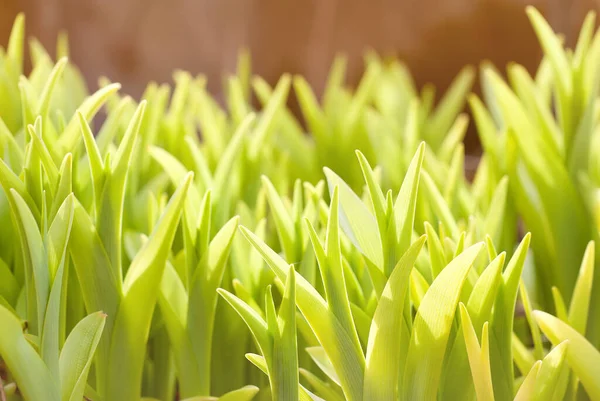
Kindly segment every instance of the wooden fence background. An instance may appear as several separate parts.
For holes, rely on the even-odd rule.
[[[125,92],[138,96],[149,80],[170,81],[173,68],[180,68],[208,75],[210,88],[217,96],[221,88],[221,75],[234,69],[238,47],[246,46],[252,51],[253,69],[272,83],[284,72],[302,73],[319,92],[335,52],[345,52],[350,58],[350,83],[356,82],[362,71],[362,56],[367,47],[404,58],[419,85],[432,81],[442,91],[462,66],[489,59],[502,68],[508,61],[516,61],[532,69],[540,58],[540,51],[524,11],[525,4],[533,4],[547,17],[555,29],[564,33],[568,43],[574,43],[585,12],[598,7],[598,0],[390,0],[0,0],[0,43],[5,44],[14,17],[18,11],[26,11],[28,35],[38,37],[47,48],[53,49],[57,32],[63,28],[69,33],[73,60],[83,71],[91,88],[95,89],[98,76],[103,75],[123,84]]]

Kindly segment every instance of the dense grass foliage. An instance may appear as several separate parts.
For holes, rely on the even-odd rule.
[[[355,91],[345,87],[345,58],[335,59],[323,96],[318,98],[303,77],[284,75],[274,87],[251,73],[249,56],[241,53],[237,74],[226,77],[226,103],[220,104],[207,92],[205,77],[175,71],[173,87],[151,83],[140,101],[119,94],[120,85],[100,78],[98,91],[90,94],[77,68],[69,63],[67,37],[59,37],[55,60],[34,38],[25,44],[23,15],[16,19],[8,47],[0,52],[0,401],[274,400],[278,401],[509,400],[600,400],[600,293],[596,255],[600,220],[600,31],[594,32],[595,15],[588,14],[575,49],[567,49],[535,8],[526,9],[545,55],[533,77],[520,65],[510,64],[505,75],[484,62],[480,70],[482,97],[471,94],[477,71],[467,66],[440,100],[430,85],[418,90],[404,64],[367,53],[363,78]],[[470,122],[464,107],[469,107],[484,150],[473,181],[465,179],[464,137]],[[292,93],[299,99],[303,123],[285,106]],[[23,68],[26,47],[33,67],[26,77]]]

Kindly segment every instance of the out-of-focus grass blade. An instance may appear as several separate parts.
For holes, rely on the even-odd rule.
[[[344,401],[343,394],[342,396],[340,389],[336,391],[330,383],[326,383],[317,376],[312,373],[306,369],[300,368],[299,372],[300,374],[316,392],[318,394],[325,399],[329,401]]]
[[[235,123],[239,124],[242,120],[249,112],[247,102],[245,96],[243,87],[241,81],[238,77],[229,77],[227,84],[227,97],[229,108],[230,113],[232,118]]]
[[[343,132],[350,132],[358,121],[367,103],[370,99],[372,95],[373,89],[381,73],[381,67],[377,64],[374,63],[367,66],[366,70],[363,75],[349,106],[348,110],[344,116],[343,127]]]
[[[357,149],[356,153],[367,187],[371,201],[373,210],[380,230],[380,234],[383,238],[384,234],[381,230],[386,228],[387,225],[385,211],[385,200],[380,185],[377,183],[375,175],[365,156]]]
[[[532,315],[532,308],[528,293],[524,282],[522,278],[519,287],[519,291],[521,300],[529,327],[534,346],[533,354],[536,360],[540,360],[544,357],[544,352],[541,335],[539,328],[535,322]]]
[[[459,237],[459,229],[450,209],[430,175],[426,171],[422,171],[422,179],[423,185],[421,189],[424,195],[422,199],[427,200],[427,202],[434,212],[435,218],[442,222],[444,226],[449,232],[451,237],[455,238]]]
[[[577,41],[575,51],[572,62],[575,69],[580,69],[586,57],[591,44],[594,32],[596,19],[596,13],[593,11],[589,11],[586,16],[581,27],[579,35]]]
[[[500,156],[498,153],[500,148],[500,143],[499,136],[497,132],[497,128],[491,115],[479,98],[474,94],[469,95],[469,104],[472,110],[479,137],[486,154],[486,156],[491,157],[494,165],[499,166]]]
[[[431,269],[431,276],[435,279],[447,264],[447,261],[444,252],[442,244],[435,230],[427,220],[424,225],[426,234],[428,239],[428,244],[427,245],[429,257],[429,262]]]
[[[597,379],[600,375],[600,352],[580,334],[566,323],[551,315],[541,311],[533,311],[534,315],[538,324],[542,331],[550,340],[553,344],[557,345],[566,340],[570,341],[566,354],[566,358],[571,368],[575,374],[580,380],[591,399],[600,399],[600,383]]]
[[[594,275],[595,247],[594,241],[591,241],[587,247],[581,265],[578,278],[576,282],[575,287],[569,308],[568,321],[571,326],[581,334],[585,336],[586,332],[587,323],[589,316],[590,301],[592,286]]]
[[[335,383],[335,384],[340,385],[340,380],[335,370],[327,356],[325,351],[322,347],[316,346],[318,347],[310,347],[306,348],[306,351],[310,356],[313,361],[329,379]]]
[[[260,149],[263,145],[271,132],[273,128],[273,121],[275,120],[275,116],[285,105],[291,83],[291,77],[288,75],[284,75],[279,81],[269,102],[263,112],[254,131],[254,136],[249,146],[249,158],[255,161]]]
[[[20,290],[20,286],[16,278],[11,271],[9,267],[5,262],[0,259],[0,296],[4,298],[11,306],[15,304]]]
[[[560,291],[557,287],[553,287],[552,290],[553,299],[556,313],[556,316],[560,319],[566,322],[569,322],[568,314],[567,310],[566,305]]]
[[[107,101],[109,97],[116,93],[121,88],[121,84],[111,84],[100,89],[84,101],[78,109],[89,122],[92,119],[103,104]],[[80,125],[79,118],[76,114],[69,122],[61,136],[59,138],[56,148],[65,153],[73,150],[79,139],[79,134],[78,134]]]
[[[271,342],[272,340],[269,334],[269,329],[266,322],[264,320],[257,312],[236,296],[223,289],[217,289],[218,293],[232,306],[244,321],[252,333],[259,347],[261,352],[265,356],[258,356],[264,363],[264,369],[261,369],[268,375],[268,370],[265,358],[271,358]],[[254,363],[253,359],[247,358],[252,362]]]
[[[542,364],[542,361],[537,361],[533,366],[525,378],[518,391],[515,396],[514,401],[527,401],[531,400],[534,394],[535,388],[537,381],[538,374]]]
[[[9,164],[12,171],[21,171],[23,165],[24,157],[24,153],[22,148],[17,142],[15,138],[6,125],[2,118],[0,116],[0,140],[4,141],[3,145],[5,148],[5,154],[2,158]]]
[[[466,101],[466,98],[472,87],[475,77],[475,70],[470,66],[462,69],[452,83],[450,87],[441,100],[435,111],[427,123],[425,130],[425,137],[434,149],[438,149],[443,139],[454,122],[457,116],[461,111]]]
[[[464,137],[467,132],[469,120],[468,114],[460,114],[456,119],[445,136],[437,153],[439,159],[444,162],[449,163],[455,150],[463,141]]]
[[[47,116],[50,104],[51,99],[55,89],[56,85],[60,79],[68,61],[67,58],[61,58],[56,64],[53,69],[40,96],[40,99],[37,111],[37,114],[43,117]]]
[[[525,375],[533,366],[536,361],[532,353],[523,343],[516,334],[512,333],[512,345],[511,347],[515,364],[522,375]]]
[[[523,66],[516,64],[509,65],[508,73],[513,87],[520,99],[528,109],[528,113],[540,129],[540,137],[558,157],[565,158],[565,139],[548,105],[544,104],[537,87],[536,88],[533,80]]]
[[[152,146],[149,150],[149,154],[160,164],[171,180],[171,182],[175,185],[183,180],[189,170],[174,156],[165,150],[164,149]],[[196,226],[196,215],[198,212],[198,207],[201,203],[201,197],[196,187],[197,186],[191,186],[186,201],[186,212],[184,215],[188,229],[191,229]]]
[[[323,106],[326,112],[329,113],[333,110],[335,99],[335,92],[342,88],[345,79],[348,60],[345,56],[337,54],[330,68],[322,99]]]
[[[240,152],[240,148],[243,140],[251,125],[255,119],[254,113],[250,113],[245,117],[236,130],[220,159],[214,174],[214,188],[215,200],[220,199],[224,196],[225,190],[230,183],[229,176],[234,163]],[[262,127],[262,119],[267,117],[263,115],[259,121],[259,127],[256,128]]]
[[[558,399],[563,399],[565,393],[567,389],[568,375],[563,375],[563,368],[566,354],[568,351],[568,339],[559,344],[543,359],[541,367],[538,373],[534,394],[532,398],[533,401],[540,401]]]
[[[541,14],[533,6],[529,6],[525,9],[532,24],[540,42],[555,72],[554,77],[558,82],[561,90],[570,95],[572,92],[571,71],[568,60],[559,38],[555,35],[550,26]]]
[[[294,76],[294,80],[293,83],[295,92],[298,98],[301,109],[311,132],[318,144],[325,143],[327,135],[331,135],[328,129],[327,119],[326,115],[319,106],[318,101],[308,82],[302,76]]]
[[[264,357],[251,353],[247,353],[245,356],[249,361],[257,367],[264,373],[268,375],[266,363]],[[321,400],[317,397],[312,395],[304,386],[300,385],[300,394],[299,401],[316,401]]]
[[[294,257],[297,253],[295,248],[299,245],[295,237],[295,231],[294,224],[287,210],[275,188],[269,179],[263,175],[262,180],[275,224],[280,243],[287,258]]]
[[[217,401],[248,401],[252,400],[259,391],[258,387],[251,385],[249,385],[244,387],[227,393],[219,397]]]
[[[508,193],[508,177],[504,176],[497,185],[489,208],[484,221],[484,232],[491,237],[493,243],[501,243],[501,238],[505,216],[506,206],[508,201],[507,197]]]
[[[252,385],[248,385],[236,390],[234,390],[225,394],[220,397],[200,396],[182,399],[182,401],[248,401],[252,400],[259,391],[258,387]],[[155,399],[146,398],[142,398],[142,401],[159,401]]]
[[[22,74],[23,70],[24,56],[25,28],[25,17],[24,13],[19,13],[15,18],[9,38],[7,48],[6,57],[10,63],[11,72],[17,77]]]

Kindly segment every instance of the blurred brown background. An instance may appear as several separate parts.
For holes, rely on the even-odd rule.
[[[14,16],[20,11],[26,11],[28,35],[37,36],[48,49],[53,50],[58,30],[64,29],[70,34],[71,58],[84,72],[91,89],[97,88],[97,76],[103,75],[123,84],[124,92],[139,96],[149,80],[170,81],[173,68],[180,68],[208,75],[210,89],[218,95],[223,73],[234,70],[238,48],[243,45],[251,50],[254,71],[273,83],[284,72],[303,73],[319,92],[335,52],[345,52],[350,58],[350,83],[355,83],[362,71],[362,57],[366,48],[400,56],[406,61],[419,85],[432,81],[442,92],[463,65],[489,59],[502,68],[509,61],[518,61],[533,70],[540,56],[538,45],[524,11],[526,4],[535,5],[557,30],[564,33],[569,44],[574,42],[585,13],[599,6],[597,0],[429,0],[158,0],[0,0],[0,42],[5,46]]]

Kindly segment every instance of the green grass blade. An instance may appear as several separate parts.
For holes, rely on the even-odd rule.
[[[323,247],[316,232],[309,221],[307,225],[314,251],[317,258],[325,290],[328,307],[331,312],[337,319],[344,329],[351,336],[356,354],[362,354],[362,351],[351,312],[350,302],[342,265],[342,254],[340,246],[339,227],[338,217],[339,215],[339,192],[338,187],[334,187],[333,194],[328,218],[326,238],[326,251]]]
[[[563,49],[560,41],[542,15],[533,6],[528,6],[526,9],[527,14],[546,55],[547,55],[554,70],[554,75],[562,91],[568,94],[572,93],[571,71],[567,57]]]
[[[23,334],[23,329],[20,320],[4,307],[0,304],[0,325],[2,328],[2,334],[0,337],[0,355],[10,371],[12,376],[17,384],[19,391],[26,400],[40,400],[57,401],[61,400],[57,381],[53,377],[33,347]]]
[[[80,283],[85,304],[87,310],[102,310],[108,315],[107,330],[109,329],[116,313],[118,303],[121,297],[121,284],[110,267],[111,263],[90,217],[81,204],[75,199],[75,204],[72,231],[69,241],[70,254]]]
[[[72,168],[73,158],[71,153],[69,153],[64,157],[59,170],[59,174],[58,183],[56,187],[55,194],[48,219],[54,219],[58,211],[62,204],[73,191],[72,178]]]
[[[251,385],[249,385],[244,387],[227,393],[218,398],[218,401],[248,401],[252,400],[259,391],[258,387]]]
[[[39,105],[37,110],[37,114],[43,117],[47,116],[50,105],[51,100],[57,84],[61,77],[66,66],[68,61],[67,58],[61,58],[56,64],[53,69],[41,93],[40,98]]]
[[[483,326],[482,338],[480,347],[478,340],[466,307],[461,302],[460,310],[463,334],[474,384],[476,395],[478,400],[494,400],[494,396],[489,358],[489,350],[488,327],[487,321]]]
[[[365,363],[364,354],[356,352],[354,334],[349,334],[329,309],[327,304],[321,296],[302,276],[297,275],[297,304],[300,310],[307,320],[313,331],[326,352],[340,379],[346,398],[351,401],[362,400],[362,392]],[[242,232],[251,244],[256,248],[272,270],[282,281],[286,279],[288,266],[286,262],[260,239],[245,227],[241,227]]]
[[[103,104],[107,101],[109,97],[116,93],[120,89],[121,85],[119,84],[111,84],[100,89],[84,101],[79,108],[79,110],[88,121],[91,121]],[[58,148],[65,152],[73,151],[79,140],[79,134],[78,134],[80,125],[78,116],[74,116],[67,125],[64,131],[58,141]]]
[[[502,282],[501,275],[506,253],[500,253],[483,272],[475,284],[468,299],[467,309],[474,332],[480,332],[486,322],[490,320],[491,314],[499,287]],[[450,399],[467,399],[473,392],[473,382],[468,374],[470,359],[464,338],[465,332],[461,337],[460,332],[466,329],[462,326],[454,339],[454,343],[448,358],[442,393]]]
[[[401,366],[404,356],[399,335],[402,331],[401,326],[405,324],[403,312],[407,293],[410,273],[419,254],[426,240],[426,236],[421,236],[407,251],[402,257],[394,269],[387,283],[372,320],[366,356],[366,365],[363,398],[371,400],[398,399],[398,385]]]
[[[94,199],[98,202],[100,199],[104,182],[105,170],[101,154],[96,141],[89,125],[82,113],[78,110],[77,114],[79,121],[90,168],[92,182],[94,190]]]
[[[288,75],[284,75],[279,81],[275,89],[271,98],[265,108],[254,131],[254,137],[249,146],[249,158],[255,161],[261,148],[266,142],[273,129],[275,118],[278,113],[285,105],[291,83],[291,77]]]
[[[523,343],[516,334],[512,333],[512,343],[511,347],[515,364],[522,375],[524,375],[531,370],[536,361],[532,353]]]
[[[277,387],[273,393],[274,400],[281,401],[297,401],[299,394],[298,354],[296,332],[296,298],[295,294],[296,290],[296,275],[293,267],[290,267],[286,282],[286,286],[283,299],[281,303],[276,333],[270,332],[274,338],[273,347],[273,368],[274,378],[277,382]]]
[[[443,270],[430,287],[420,305],[415,318],[411,339],[408,351],[403,383],[403,399],[409,400],[416,399],[434,399],[437,393],[442,371],[442,365],[446,351],[447,344],[462,286],[470,269],[483,247],[484,243],[478,243],[468,248],[456,258]]]
[[[597,379],[600,375],[600,352],[580,334],[566,323],[551,315],[541,311],[534,311],[534,315],[538,324],[543,332],[553,344],[557,345],[566,340],[570,341],[566,354],[566,358],[571,368],[575,374],[580,380],[586,391],[591,399],[600,399],[600,383]]]
[[[444,138],[458,115],[462,110],[466,102],[466,98],[470,91],[475,78],[475,72],[473,68],[469,66],[462,69],[454,80],[442,99],[427,124],[425,130],[425,137],[434,149],[438,149]]]
[[[422,199],[428,203],[434,212],[435,219],[441,221],[445,228],[449,231],[449,235],[453,238],[457,238],[460,235],[458,226],[454,217],[448,205],[444,199],[431,176],[426,171],[422,171],[422,181],[424,185],[421,188],[423,194]]]
[[[396,226],[398,237],[398,245],[397,250],[398,254],[402,254],[407,251],[410,246],[414,224],[418,191],[425,150],[425,144],[421,142],[409,166],[401,186],[396,200],[394,206],[394,213],[396,220]]]
[[[365,156],[358,150],[355,151],[365,180],[371,201],[372,206],[380,230],[380,234],[383,238],[383,233],[381,230],[386,228],[385,199],[380,186],[377,182],[375,175]]]
[[[533,366],[525,378],[518,391],[515,396],[514,401],[528,401],[532,399],[536,386],[538,374],[542,364],[542,361],[537,361]]]
[[[526,288],[523,279],[521,279],[519,287],[519,291],[522,304],[525,311],[526,319],[528,323],[530,330],[531,335],[534,345],[533,354],[536,360],[541,360],[544,355],[544,351],[543,347],[541,334],[538,327],[533,318],[532,313],[532,308],[530,299]]]
[[[569,308],[568,321],[571,326],[581,334],[585,336],[586,332],[587,322],[589,318],[590,300],[591,296],[593,277],[594,279],[595,244],[592,240],[588,245],[584,254],[580,269]]]
[[[26,284],[28,293],[28,319],[33,333],[39,334],[43,326],[43,317],[47,305],[50,288],[50,278],[48,266],[41,235],[40,230],[31,212],[24,199],[15,190],[11,190],[10,197],[12,201],[13,209],[19,223],[19,230],[21,234],[21,245],[28,272],[30,281]]]
[[[66,341],[60,355],[60,377],[62,401],[77,401],[82,399],[87,381],[87,377],[92,364],[92,360],[97,346],[98,346],[105,324],[106,315],[101,312],[96,312],[86,317],[73,328]]]
[[[332,385],[323,381],[317,376],[305,369],[300,368],[299,373],[306,381],[315,391],[319,395],[325,399],[329,401],[344,401],[343,394],[342,396],[341,391],[334,389]]]
[[[6,56],[7,60],[11,63],[10,66],[15,77],[17,77],[23,73],[24,53],[25,31],[25,17],[24,13],[19,13],[15,18],[9,38],[8,43]]]
[[[563,369],[565,358],[568,351],[568,341],[564,341],[559,344],[543,359],[542,364],[538,373],[535,392],[531,401],[541,401],[555,399],[562,399],[567,388],[566,385],[568,376],[564,377],[561,384],[561,376]]]
[[[383,256],[382,241],[375,217],[370,212],[362,201],[352,190],[339,176],[329,169],[324,169],[327,180],[330,193],[333,193],[334,187],[339,186],[340,209],[339,224],[346,235],[355,246],[374,264],[383,271]]]
[[[218,289],[217,291],[232,307],[240,316],[244,321],[253,335],[259,347],[261,352],[265,356],[262,358],[270,358],[272,353],[272,339],[269,333],[269,329],[266,322],[256,311],[243,301],[231,293],[223,289]],[[265,373],[267,374],[268,370],[266,362],[265,363]]]
[[[208,394],[210,387],[214,324],[217,310],[217,301],[218,297],[217,288],[222,285],[228,259],[239,221],[239,217],[233,217],[219,230],[204,252],[203,258],[196,266],[190,281],[188,306],[186,319],[187,323],[187,334],[191,342],[192,350],[200,372],[200,378],[191,378],[198,392]],[[210,224],[205,224],[207,233]]]
[[[327,377],[334,383],[341,386],[340,379],[335,370],[324,349],[319,346],[305,348],[307,353],[308,353],[312,360]]]
[[[116,317],[112,333],[108,375],[103,395],[108,399],[116,400],[129,400],[138,398],[141,390],[142,370],[144,360],[145,348],[149,333],[152,315],[160,287],[160,282],[182,212],[183,206],[188,189],[193,179],[194,174],[190,173],[171,198],[148,241],[139,252],[133,260],[123,283],[123,298]]]
[[[514,378],[513,369],[512,342],[514,312],[515,308],[519,283],[532,235],[527,234],[523,239],[514,253],[502,275],[502,283],[499,287],[492,319],[490,325],[490,353],[495,396],[498,400],[511,398],[513,394],[513,382]]]
[[[290,215],[277,191],[269,179],[265,175],[262,178],[263,187],[265,190],[277,232],[278,237],[287,260],[294,262],[299,262],[295,258],[302,255],[297,255],[296,249],[298,245],[294,224]]]
[[[566,322],[569,322],[568,314],[567,310],[566,305],[560,291],[557,287],[552,287],[552,292],[556,315],[558,318]]]
[[[59,367],[60,323],[64,316],[61,316],[61,297],[64,297],[63,292],[63,287],[65,283],[65,259],[67,255],[67,247],[72,225],[74,204],[72,194],[63,204],[57,213],[57,217],[52,223],[48,232],[48,237],[45,244],[48,255],[48,260],[49,268],[53,276],[53,283],[50,292],[47,308],[44,315],[44,325],[41,334],[41,354],[44,361],[52,373],[57,379],[59,376]]]

